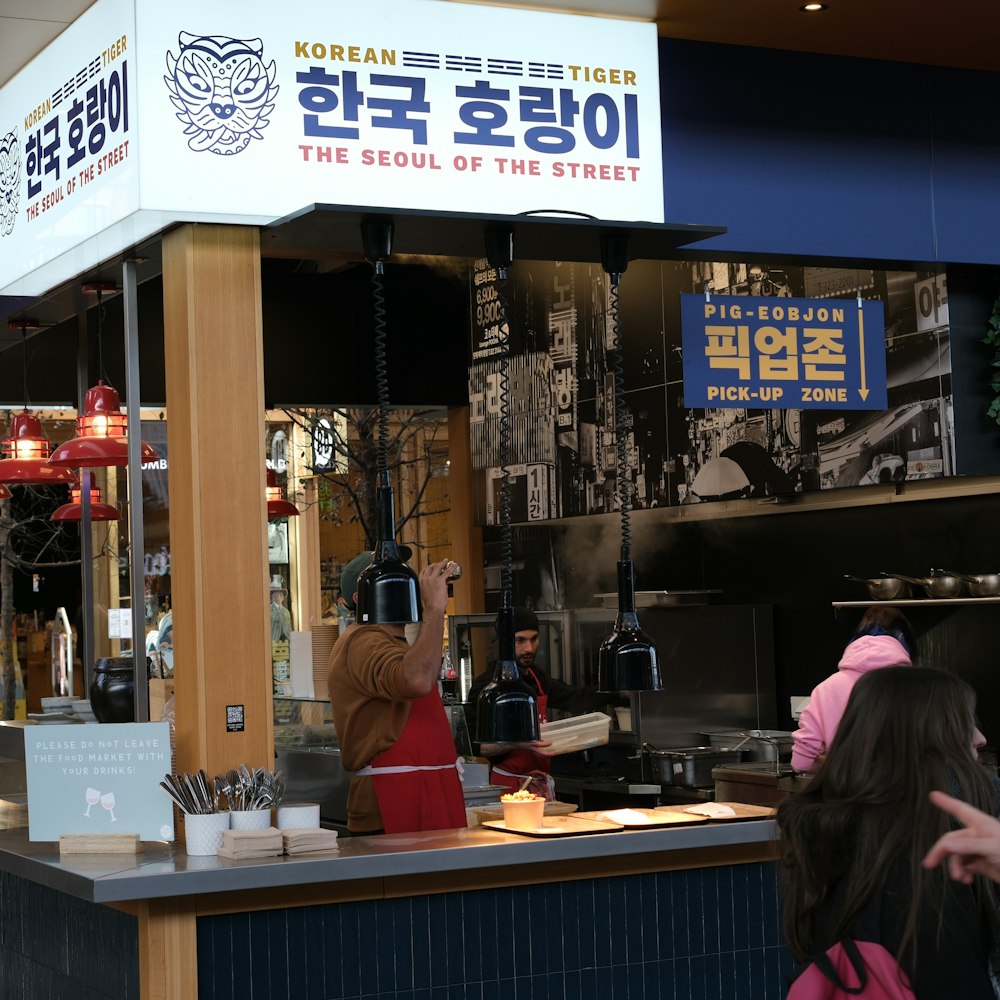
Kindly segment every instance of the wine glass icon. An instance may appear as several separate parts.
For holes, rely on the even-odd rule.
[[[109,792],[100,796],[100,803],[102,807],[110,812],[111,816],[111,822],[115,822],[116,818],[113,811],[115,804],[115,797],[113,793]]]
[[[87,804],[87,808],[84,816],[90,818],[90,811],[93,805],[98,803],[101,793],[96,789],[88,787],[85,793],[85,799]]]

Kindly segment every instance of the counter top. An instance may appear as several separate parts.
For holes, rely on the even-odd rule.
[[[182,847],[158,842],[146,843],[138,855],[59,855],[57,843],[28,841],[25,829],[0,831],[0,870],[95,903],[113,903],[203,893],[216,893],[451,872],[475,872],[483,868],[530,865],[678,851],[760,846],[763,853],[774,837],[775,823],[768,820],[708,823],[690,826],[551,838],[532,838],[481,828],[438,831],[415,834],[341,838],[339,854],[257,859],[237,862],[217,857],[188,857]]]

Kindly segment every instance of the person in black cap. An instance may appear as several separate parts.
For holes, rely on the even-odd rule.
[[[538,618],[530,609],[514,608],[514,628],[515,652],[522,679],[536,695],[540,722],[550,721],[551,710],[557,710],[576,715],[600,709],[619,700],[619,694],[603,695],[590,688],[579,689],[551,676],[536,663],[540,642]],[[546,742],[501,748],[498,744],[480,744],[480,753],[491,763],[491,783],[518,789],[529,775],[532,779],[529,789],[554,800],[554,782],[550,775],[551,759],[545,752]],[[474,680],[468,695],[472,733],[476,732],[478,696],[493,677],[493,669],[487,669]]]

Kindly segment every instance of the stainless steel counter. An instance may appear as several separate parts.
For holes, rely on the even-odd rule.
[[[181,846],[149,842],[137,856],[73,855],[60,859],[57,843],[29,843],[26,830],[0,831],[0,870],[92,902],[107,903],[203,893],[211,893],[448,872],[474,871],[495,866],[529,865],[675,851],[761,845],[762,857],[774,835],[773,820],[753,820],[651,830],[641,830],[552,838],[532,838],[479,828],[401,835],[341,838],[340,854],[311,857],[280,857],[236,862],[216,857],[188,857]]]

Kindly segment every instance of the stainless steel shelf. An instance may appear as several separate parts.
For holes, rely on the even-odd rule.
[[[834,608],[848,607],[868,607],[881,605],[902,606],[944,606],[996,604],[1000,603],[1000,597],[963,597],[961,598],[939,599],[925,598],[890,600],[844,601],[837,601],[831,603]]]

